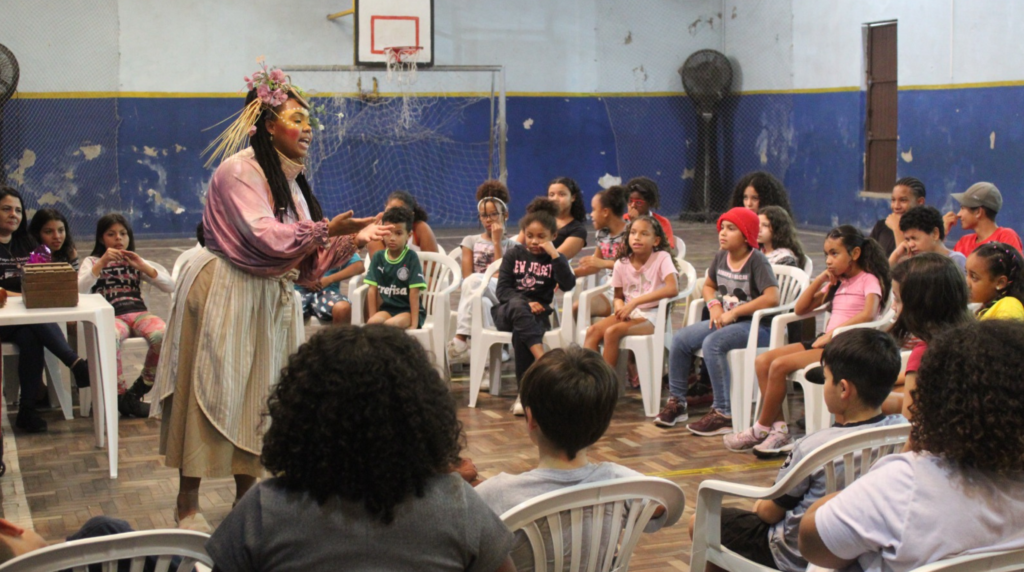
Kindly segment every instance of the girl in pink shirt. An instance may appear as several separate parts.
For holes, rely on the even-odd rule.
[[[625,230],[627,240],[623,247],[622,256],[613,267],[611,285],[614,290],[613,313],[588,328],[584,344],[586,348],[597,351],[600,344],[604,343],[603,356],[609,365],[616,368],[621,338],[630,335],[649,335],[654,333],[658,305],[660,300],[678,295],[678,270],[670,252],[671,246],[660,224],[650,216],[640,216],[631,221]]]
[[[782,415],[782,403],[786,396],[788,375],[820,360],[824,346],[831,340],[833,331],[837,328],[875,320],[890,292],[891,282],[888,260],[881,246],[873,239],[864,237],[860,230],[850,225],[842,225],[832,230],[826,237],[824,247],[827,268],[802,292],[795,305],[795,312],[799,315],[806,314],[824,304],[830,305],[831,314],[824,333],[812,342],[793,343],[764,353],[755,359],[755,368],[763,401],[759,419],[750,429],[724,437],[726,447],[733,451],[752,450],[759,457],[766,458],[788,453],[793,447],[793,441]]]

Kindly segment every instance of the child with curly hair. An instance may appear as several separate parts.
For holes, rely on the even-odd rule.
[[[760,208],[758,212],[760,223],[758,238],[758,242],[769,263],[773,265],[780,265],[791,266],[803,269],[807,259],[802,244],[797,235],[793,221],[789,214],[781,207],[774,205]]]
[[[1005,319],[1024,320],[1024,259],[1016,249],[1007,244],[998,242],[990,242],[978,247],[968,258],[967,284],[971,302],[981,304],[975,315],[980,319]]]
[[[903,239],[892,252],[889,257],[890,266],[896,266],[899,262],[915,255],[927,252],[932,252],[942,255],[949,256],[962,272],[966,274],[966,256],[961,253],[946,248],[943,242],[945,233],[942,216],[936,208],[926,205],[912,207],[899,218],[899,226]]]
[[[497,514],[501,514],[532,498],[567,487],[616,479],[643,476],[632,469],[610,462],[592,463],[588,457],[588,449],[600,439],[608,428],[618,400],[618,383],[616,374],[597,353],[574,346],[553,350],[542,357],[524,375],[521,386],[522,402],[526,412],[527,431],[539,454],[539,467],[518,475],[502,473],[481,483],[475,490]],[[525,534],[521,531],[516,533],[511,556],[520,572],[533,571],[534,556]],[[591,546],[589,535],[584,535],[581,562],[588,562],[587,554],[592,550],[605,550],[610,539],[606,533],[599,546]],[[648,523],[647,532],[658,530],[665,522],[664,513],[655,512],[655,519]]]
[[[730,202],[729,208],[744,207],[758,213],[762,207],[777,206],[783,209],[793,219],[793,215],[787,191],[782,182],[769,173],[762,171],[756,171],[743,176],[735,185]]]
[[[550,326],[549,317],[552,311],[551,306],[556,286],[566,293],[576,287],[576,280],[565,254],[558,251],[552,241],[557,231],[557,204],[539,196],[527,208],[527,214],[520,222],[521,233],[526,240],[505,254],[500,268],[496,293],[500,304],[492,308],[492,315],[498,330],[512,333],[517,384],[527,369],[544,354],[543,337]],[[522,415],[521,401],[518,397],[513,407],[513,414]]]
[[[907,452],[882,457],[868,473],[840,492],[826,496],[811,506],[800,523],[799,548],[804,557],[813,564],[832,569],[844,569],[855,564],[867,572],[915,569],[926,564],[957,556],[1024,548],[1024,441],[1021,437],[1020,421],[1024,416],[1024,402],[1021,398],[1020,379],[1024,349],[1024,324],[1015,320],[970,321],[935,336],[919,370],[920,383],[914,392],[912,427]]]
[[[273,476],[250,489],[205,545],[217,569],[237,571],[275,570],[336,571],[340,562],[353,569],[505,572],[515,570],[508,556],[513,536],[464,479],[450,469],[460,463],[459,453],[465,439],[452,394],[419,344],[397,328],[371,325],[364,327],[344,326],[322,330],[291,356],[267,403],[269,428],[263,439],[261,462]]]
[[[479,288],[487,268],[496,260],[500,260],[506,252],[515,246],[515,242],[505,234],[508,215],[509,192],[505,184],[497,180],[488,180],[481,184],[476,191],[477,209],[480,222],[483,229],[482,233],[466,236],[460,246],[462,254],[462,274],[463,278],[457,316],[456,336],[448,343],[448,356],[451,363],[463,363],[468,361],[472,323],[472,292]],[[484,294],[495,306],[498,302],[495,294],[497,280],[492,278]],[[489,316],[484,316],[486,327],[493,327]]]

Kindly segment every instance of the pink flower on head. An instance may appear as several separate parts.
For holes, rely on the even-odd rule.
[[[275,68],[270,71],[269,76],[272,81],[279,83],[284,83],[287,79],[287,77],[283,71],[277,68]]]
[[[288,98],[288,94],[284,90],[279,88],[271,94],[271,105],[275,107],[282,104],[286,102]]]
[[[250,127],[248,131],[248,137],[252,137],[256,134],[257,130],[257,126],[255,124],[251,126]]]
[[[268,105],[272,105],[272,97],[271,92],[269,88],[266,84],[259,84],[257,88],[257,95],[263,103]]]

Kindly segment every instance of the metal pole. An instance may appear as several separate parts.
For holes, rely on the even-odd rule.
[[[499,180],[503,183],[507,183],[506,143],[507,135],[506,108],[506,95],[505,72],[504,66],[497,66],[499,69],[499,93],[500,91],[498,124],[499,132]]]

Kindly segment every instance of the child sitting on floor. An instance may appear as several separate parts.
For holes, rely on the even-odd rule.
[[[981,304],[976,314],[979,319],[1007,319],[1024,320],[1024,260],[1016,249],[1007,244],[998,242],[990,242],[978,247],[968,258],[967,284],[971,302]]]
[[[899,350],[891,336],[881,331],[869,329],[856,329],[841,334],[826,346],[821,359],[825,376],[824,396],[828,410],[836,416],[836,424],[832,427],[812,434],[799,440],[776,477],[776,482],[782,479],[804,458],[836,438],[864,429],[906,423],[901,415],[884,415],[880,408],[899,374],[901,362]],[[808,508],[824,495],[826,488],[826,476],[822,466],[780,498],[756,501],[752,512],[723,506],[721,517],[721,539],[723,546],[758,564],[785,571],[798,572],[806,569],[808,563],[800,553],[797,539],[801,519]],[[691,517],[690,534],[692,540],[694,521]]]
[[[588,457],[588,448],[600,439],[609,426],[618,398],[618,383],[615,373],[597,353],[574,346],[566,349],[555,349],[540,358],[526,373],[521,382],[521,396],[531,441],[538,446],[539,467],[519,475],[501,473],[477,486],[475,490],[498,516],[530,499],[562,488],[614,479],[644,476],[636,471],[611,462],[591,463]],[[520,572],[533,570],[533,554],[524,532],[516,532],[511,556]],[[659,529],[665,520],[657,517],[648,524],[647,532]],[[608,539],[606,534],[599,550],[604,550]]]
[[[558,229],[556,219],[559,207],[552,201],[540,197],[533,200],[527,208],[527,214],[520,222],[524,242],[507,252],[502,259],[496,293],[500,304],[492,308],[492,315],[498,330],[512,333],[517,383],[521,380],[526,370],[544,354],[543,338],[550,325],[549,319],[555,286],[566,292],[575,288],[576,280],[566,256],[555,249],[552,241]],[[513,406],[513,414],[521,415],[523,411],[519,397]]]
[[[383,225],[390,224],[394,226],[389,236],[384,239],[386,248],[375,253],[363,282],[369,286],[368,301],[368,325],[381,323],[405,329],[421,329],[426,317],[425,305],[421,304],[420,291],[427,288],[418,255],[407,244],[408,236],[414,220],[413,212],[405,207],[393,207],[385,212],[382,218]]]
[[[118,411],[125,417],[149,417],[149,405],[140,400],[152,389],[166,325],[160,317],[150,312],[142,296],[141,283],[147,282],[168,293],[174,291],[174,282],[166,272],[158,270],[136,253],[133,232],[129,221],[121,214],[111,213],[98,220],[95,246],[89,257],[83,260],[78,275],[79,292],[102,294],[114,308],[115,317],[118,389]],[[142,372],[129,389],[123,379],[121,350],[123,343],[129,336],[144,337],[149,347]]]
[[[912,427],[906,453],[888,455],[877,462],[868,473],[840,492],[823,497],[809,508],[799,526],[799,549],[808,562],[831,569],[854,567],[868,572],[915,569],[926,564],[957,556],[1024,548],[1024,439],[1020,438],[1024,404],[1020,396],[1020,374],[1024,361],[1024,324],[1013,320],[971,321],[937,335],[919,370],[921,382],[914,392]],[[987,569],[982,562],[975,569]]]

